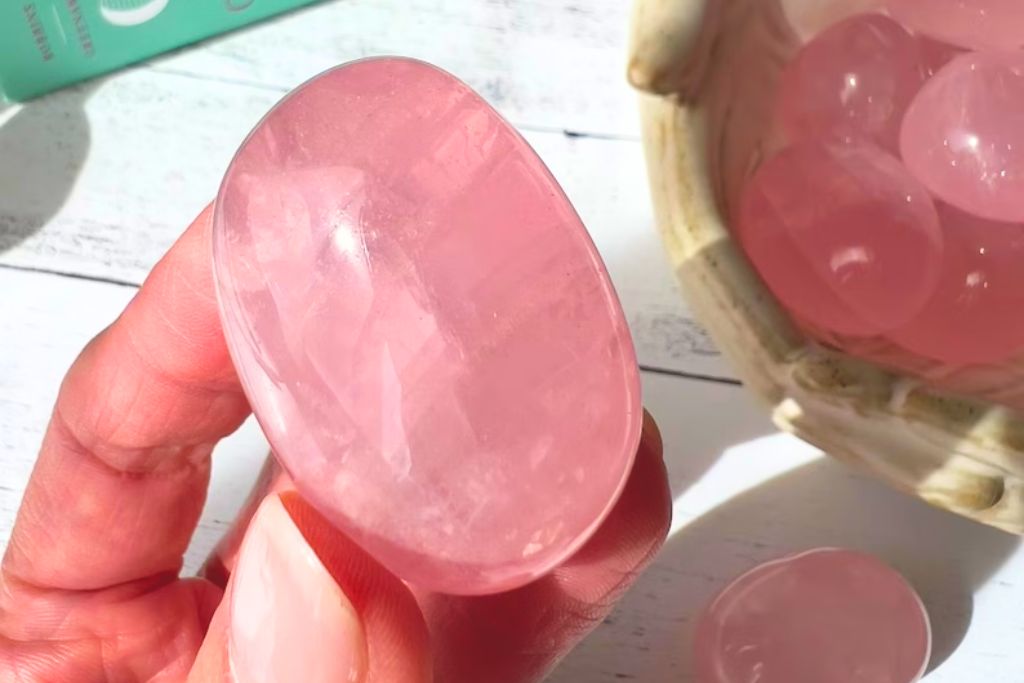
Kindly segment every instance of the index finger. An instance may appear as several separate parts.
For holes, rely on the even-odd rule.
[[[219,439],[235,430],[250,412],[233,369],[220,326],[213,284],[210,250],[212,210],[208,207],[157,265],[123,314],[84,349],[64,380],[2,564],[3,575],[36,586],[71,590],[98,589],[178,569],[204,502],[209,475],[211,450]]]

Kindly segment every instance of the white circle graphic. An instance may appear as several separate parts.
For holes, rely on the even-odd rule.
[[[110,24],[117,26],[133,26],[142,24],[151,20],[166,8],[169,0],[100,0],[100,13],[104,20]]]

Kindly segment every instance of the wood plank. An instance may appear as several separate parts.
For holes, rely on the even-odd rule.
[[[1024,606],[1024,554],[1015,538],[934,509],[824,459],[815,449],[773,429],[761,408],[741,388],[644,373],[645,402],[662,427],[674,500],[674,525],[665,550],[613,614],[552,676],[553,683],[610,683],[629,680],[657,683],[692,682],[688,642],[699,608],[731,578],[756,563],[782,554],[823,545],[839,545],[872,551],[902,570],[920,591],[933,616],[938,666],[926,683],[958,683],[977,680],[1016,683],[1020,631],[1019,616]],[[84,342],[113,320],[135,291],[130,287],[0,269],[0,291],[15,294],[0,298],[0,548],[5,543],[62,375]],[[216,449],[210,497],[187,557],[187,571],[193,571],[226,528],[246,495],[266,452],[266,443],[251,421]]]
[[[621,295],[644,365],[728,378],[729,371],[680,301],[652,228],[633,97],[622,78],[629,2],[611,0],[338,0],[156,60],[149,64],[0,114],[0,266],[41,269],[137,284],[190,218],[208,201],[232,152],[249,128],[286,90],[335,63],[373,54],[404,54],[434,62],[463,78],[523,130],[563,184],[590,229]],[[693,681],[687,644],[699,607],[725,582],[757,561],[816,545],[845,545],[875,552],[907,573],[924,595],[935,625],[937,667],[926,683],[1016,683],[1024,559],[1017,540],[932,509],[844,469],[791,438],[774,433],[761,410],[739,389],[645,372],[645,401],[662,425],[675,501],[675,524],[665,551],[610,618],[551,678],[556,683],[635,680],[650,683]],[[62,375],[82,345],[118,314],[135,287],[0,269],[0,437],[0,549],[5,543]],[[187,558],[187,569],[195,569],[236,512],[267,449],[252,420],[216,450],[212,492]],[[565,136],[563,130],[597,134],[582,138]]]
[[[8,198],[0,207],[0,264],[92,276],[137,284],[212,195],[234,150],[255,123],[279,97],[279,93],[252,87],[135,69],[96,86],[81,86],[6,112],[0,131],[0,185]],[[568,136],[560,132],[526,131],[526,136],[564,186],[604,256],[632,326],[642,365],[704,375],[731,377],[731,373],[684,306],[654,230],[641,147],[631,140]]]
[[[84,346],[95,335],[114,320],[135,293],[136,288],[36,273],[0,269],[0,324],[0,551],[5,547],[64,373]],[[210,496],[186,560],[187,571],[194,572],[230,523],[251,487],[269,447],[254,420],[250,420],[215,453]]]
[[[667,463],[674,494],[674,521],[671,535],[657,560],[610,616],[555,672],[550,683],[697,683],[692,670],[691,637],[699,612],[729,580],[761,562],[815,547],[849,547],[871,552],[899,569],[919,591],[931,615],[934,635],[933,669],[924,683],[961,683],[965,681],[1019,682],[1020,611],[1024,605],[1024,556],[1019,539],[938,510],[851,471],[790,436],[774,433],[758,405],[741,389],[649,375],[645,377],[645,400],[664,431]]]
[[[275,22],[253,27],[211,41],[198,50],[186,50],[155,61],[153,68],[203,78],[248,83],[282,92],[335,65],[365,56],[404,55],[438,64],[469,83],[518,125],[638,137],[635,97],[626,84],[626,37],[631,3],[613,0],[345,0],[313,6],[279,18]]]

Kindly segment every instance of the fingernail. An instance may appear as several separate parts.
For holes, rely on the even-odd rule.
[[[272,494],[259,507],[243,542],[236,570],[232,578],[228,652],[231,671],[236,683],[279,683],[285,681],[302,681],[306,683],[355,683],[363,679],[367,649],[362,624],[352,604],[312,550],[277,496]]]
[[[292,481],[279,464],[275,456],[269,454],[249,496],[228,532],[217,545],[202,567],[199,574],[222,588],[226,587],[228,579],[234,572],[243,539],[259,506],[268,495],[280,493],[294,488]]]

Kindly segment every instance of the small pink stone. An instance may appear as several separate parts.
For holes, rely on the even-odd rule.
[[[938,208],[945,238],[944,262],[941,276],[934,295],[922,312],[911,324],[892,335],[893,340],[909,350],[921,355],[956,364],[997,362],[1024,351],[1024,225],[992,222],[976,217],[941,203]]]
[[[868,143],[851,144],[806,142],[788,148],[763,164],[745,188],[737,232],[743,248],[770,289],[786,308],[813,326],[841,334],[868,336],[902,327],[916,315],[933,292],[942,258],[942,243],[937,215],[928,192],[907,173],[897,160]]]
[[[955,58],[938,72],[921,90],[908,109],[902,126],[900,146],[903,158],[911,172],[939,198],[968,212],[997,221],[1024,222],[1024,128],[1014,116],[1024,110],[1024,52],[966,53]]]
[[[259,124],[232,161],[218,196],[214,230],[215,266],[225,331],[234,361],[257,417],[301,494],[399,577],[425,588],[465,595],[508,590],[539,577],[579,548],[604,518],[624,485],[640,438],[641,412],[638,367],[625,319],[603,265],[581,221],[542,162],[511,126],[465,85],[435,67],[403,58],[358,61],[324,73],[287,96]]]
[[[943,67],[953,59],[966,51],[962,48],[921,36],[917,37],[927,78],[931,78]]]
[[[1024,4],[1019,0],[887,0],[887,9],[892,16],[912,30],[949,43],[976,50],[995,49],[1011,50],[1024,45]]]
[[[696,683],[915,683],[924,672],[930,656],[931,636],[927,614],[918,596],[898,573],[871,556],[847,550],[824,549],[808,552],[759,566],[734,581],[708,606],[697,626],[694,650]]]
[[[852,17],[830,27],[807,44],[783,72],[780,83],[779,110],[784,129],[791,140],[800,140],[835,133],[863,136],[893,151],[897,150],[900,125],[904,111],[927,77],[925,59],[920,42],[893,20],[879,14],[865,14]]]

